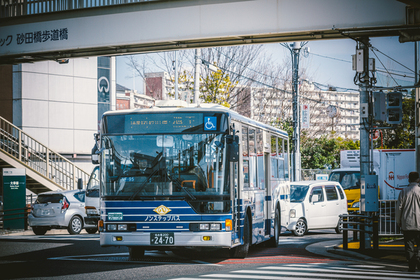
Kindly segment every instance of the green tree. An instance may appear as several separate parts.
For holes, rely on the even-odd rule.
[[[383,148],[388,149],[406,149],[415,147],[414,143],[415,137],[415,93],[413,89],[410,98],[403,98],[403,102],[402,106],[403,110],[402,124],[394,125],[392,129],[382,129],[383,143]],[[375,148],[381,148],[381,136],[379,139],[375,141]]]
[[[310,138],[303,135],[301,138],[301,163],[303,169],[322,169],[327,167],[333,169],[339,167],[340,161],[340,150],[352,150],[360,148],[360,142],[349,139],[344,139],[340,137],[335,137],[332,135],[326,135],[319,138]]]
[[[226,73],[219,69],[215,72],[212,72],[200,81],[200,96],[201,100],[204,100],[204,103],[214,103],[222,105],[226,107],[230,108],[230,105],[228,101],[231,93],[237,85],[238,81],[232,83],[230,76]]]

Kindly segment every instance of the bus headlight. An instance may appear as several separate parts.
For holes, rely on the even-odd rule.
[[[356,201],[358,202],[354,202],[351,207],[354,208],[359,208],[360,202],[361,201]]]
[[[296,210],[295,209],[291,209],[290,212],[290,218],[296,218]]]
[[[118,224],[118,231],[127,231],[127,224]]]
[[[107,231],[116,231],[117,229],[117,225],[115,224],[107,224]]]
[[[199,226],[200,230],[209,230],[210,226],[209,228],[209,224],[200,224]]]

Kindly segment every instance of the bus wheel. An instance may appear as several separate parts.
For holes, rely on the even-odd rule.
[[[281,228],[280,217],[279,209],[277,208],[275,213],[274,228],[274,236],[270,238],[270,239],[268,242],[268,247],[276,248],[278,245],[278,241]]]
[[[143,258],[144,256],[145,251],[143,247],[129,247],[129,259],[131,260],[135,260]]]
[[[307,225],[305,220],[300,218],[297,222],[296,225],[296,229],[292,231],[295,236],[303,236],[307,231]]]
[[[230,252],[230,256],[234,258],[246,258],[248,254],[250,243],[251,238],[250,231],[250,225],[249,216],[247,215],[244,222],[244,234],[243,238],[244,240],[244,244],[231,249]]]

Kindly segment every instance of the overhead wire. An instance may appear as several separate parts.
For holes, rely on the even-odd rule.
[[[281,92],[288,94],[294,94],[290,91],[289,91],[275,87],[275,86],[264,83],[254,79],[225,68],[217,66],[203,59],[201,60],[204,62],[210,65],[210,64],[226,72],[232,73],[245,79],[250,80],[254,82]],[[317,100],[307,97],[301,95],[300,98],[320,104],[325,105],[325,101],[321,101]],[[334,105],[338,108],[342,110],[349,111],[356,111],[356,112],[360,109],[352,109],[346,108],[336,105]]]

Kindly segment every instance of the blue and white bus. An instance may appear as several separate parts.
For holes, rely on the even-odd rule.
[[[141,258],[146,250],[172,250],[187,248],[202,250],[207,248],[229,248],[232,257],[246,257],[250,245],[265,242],[272,246],[277,246],[280,230],[289,222],[289,183],[288,136],[285,131],[254,121],[222,106],[203,104],[199,106],[171,107],[162,102],[151,108],[108,112],[103,115],[98,142],[98,149],[100,168],[100,193],[101,199],[99,229],[101,246],[128,246],[131,259]]]

